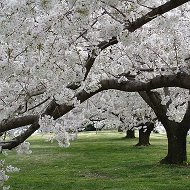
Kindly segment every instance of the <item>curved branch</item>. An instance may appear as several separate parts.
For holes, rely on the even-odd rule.
[[[86,70],[84,78],[84,80],[86,79],[95,61],[97,56],[99,56],[95,53],[95,49],[93,53],[92,51],[92,55],[89,55],[87,60],[84,66]],[[116,37],[112,37],[109,41],[103,41],[99,43],[100,44],[96,46],[101,50],[101,51],[105,49],[110,46],[118,43],[118,41]]]
[[[182,74],[174,75],[160,76],[156,77],[151,80],[147,82],[135,81],[136,80],[128,81],[124,81],[120,84],[117,79],[109,79],[100,81],[100,86],[96,91],[92,92],[88,92],[84,89],[77,93],[75,96],[81,103],[85,101],[96,94],[105,90],[113,89],[118,90],[129,92],[148,91],[159,88],[164,87],[179,87],[183,88],[190,89],[190,76],[184,73]],[[64,104],[60,105],[58,104],[53,100],[52,100],[45,112],[44,111],[43,115],[49,115],[53,117],[56,119],[62,116],[67,113],[75,107],[74,103],[70,105]],[[38,120],[36,120],[24,133],[17,137],[13,139],[14,140],[9,143],[4,144],[6,145],[2,145],[2,148],[6,148],[11,149],[23,142],[33,133],[37,130],[39,129]],[[156,106],[157,103],[153,103],[152,101],[152,106]],[[156,99],[155,98],[155,102],[158,100]]]
[[[22,143],[28,138],[37,130],[38,130],[40,126],[39,126],[38,122],[34,122],[29,128],[20,135],[12,139],[11,141],[7,142],[1,142],[0,145],[3,149],[8,149],[10,150],[16,147]]]
[[[157,77],[153,79],[146,83],[138,81],[128,81],[120,83],[116,80],[113,79],[109,80],[104,80],[100,82],[101,86],[99,89],[94,92],[89,93],[84,90],[76,94],[77,99],[82,102],[86,100],[97,93],[103,91],[103,90],[114,89],[131,92],[138,91],[149,91],[153,89],[164,87],[178,87],[190,89],[190,76],[186,75],[171,75],[169,76],[163,76]],[[39,116],[23,116],[25,117],[16,118],[12,120],[12,122],[0,125],[0,130],[4,131],[16,128],[33,123],[25,132],[15,138],[9,143],[2,145],[2,148],[7,149],[11,149],[17,146],[25,140],[35,132],[40,127],[38,123]],[[129,32],[133,32],[147,23],[161,15],[185,3],[189,2],[189,0],[170,0],[164,4],[152,10],[145,15],[132,22],[127,23],[125,27]],[[52,101],[46,110],[43,115],[45,114],[53,116],[55,119],[60,117],[74,108],[74,105],[59,105],[54,101]],[[97,56],[95,49],[93,54],[89,56],[84,66],[86,69],[84,80],[86,79],[90,71]],[[113,37],[108,41],[103,41],[97,46],[101,51],[110,46],[118,43],[117,37]]]
[[[34,119],[32,123],[27,124],[27,125],[32,124],[28,129],[21,134],[14,138],[10,141],[6,142],[0,142],[0,147],[1,145],[2,149],[8,149],[10,150],[16,147],[20,144],[22,143],[28,138],[37,130],[40,128],[40,124],[39,126],[38,121],[40,116],[36,116],[36,119],[34,116],[33,120]],[[44,113],[41,115],[52,115],[58,104],[56,104],[55,100],[52,100],[49,105],[46,109]],[[14,129],[22,126],[18,125],[21,123],[22,119],[27,118],[27,116],[22,116],[24,117],[21,117],[14,119],[14,126],[12,125],[9,125],[9,130],[12,129]],[[2,128],[4,128],[7,126],[3,126],[2,124]],[[12,128],[10,127],[12,126]]]
[[[4,121],[0,124],[0,133],[13,129],[14,129],[25,126],[32,124],[39,119],[39,116],[37,115],[29,115],[21,117],[10,119],[12,120]]]
[[[186,3],[190,1],[188,0],[170,0],[164,4],[153,9],[149,12],[141,17],[132,22],[128,22],[125,27],[124,30],[128,30],[129,32],[133,32],[140,28],[144,25],[161,15]],[[84,80],[86,79],[93,65],[95,60],[98,55],[96,53],[91,54],[93,55],[89,55],[84,67],[86,68],[86,70]],[[115,36],[108,41],[104,41],[100,42],[97,46],[101,51],[105,49],[110,46],[118,43],[117,37]],[[95,52],[95,50],[93,51]]]
[[[171,0],[162,5],[158,7],[153,9],[145,15],[139,18],[133,22],[129,22],[129,24],[124,28],[131,32],[133,32],[137,29],[141,27],[147,23],[161,15],[186,3],[190,1],[188,0]]]
[[[140,97],[143,97],[144,101],[153,109],[156,115],[159,120],[160,121],[161,121],[167,131],[167,127],[168,128],[170,122],[173,122],[169,120],[167,114],[166,115],[167,111],[167,107],[166,105],[162,105],[161,102],[162,101],[161,98],[160,94],[158,92],[148,91]]]

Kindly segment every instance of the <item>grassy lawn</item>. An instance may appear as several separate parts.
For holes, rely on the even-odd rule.
[[[131,140],[121,139],[124,135],[120,133],[106,132],[98,132],[97,136],[94,132],[89,132],[87,133],[81,133],[78,140],[72,143],[69,148],[59,148],[56,143],[45,142],[41,136],[34,136],[30,138],[33,153],[30,155],[17,155],[14,153],[10,152],[6,162],[7,164],[11,164],[21,169],[20,173],[11,173],[10,178],[8,182],[11,186],[11,190],[102,190],[106,189],[111,190],[179,190],[190,189],[190,167],[180,166],[171,166],[161,165],[157,162],[162,159],[166,154],[167,150],[167,142],[164,135],[153,135],[151,139],[151,146],[147,147],[136,147],[132,145],[137,144],[137,139]],[[188,157],[190,161],[190,139],[188,139]]]

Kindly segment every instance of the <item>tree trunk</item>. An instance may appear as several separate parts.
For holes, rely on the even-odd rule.
[[[168,132],[167,130],[168,144],[168,152],[166,157],[159,162],[162,164],[184,164],[187,162],[187,158],[186,143],[187,131],[182,128],[183,127],[178,126],[177,128],[171,128]]]
[[[169,120],[167,114],[167,110],[171,102],[170,100],[166,105],[162,105],[161,102],[161,95],[157,92],[147,91],[145,92],[141,92],[139,93],[141,96],[145,101],[154,111],[159,121],[161,121],[163,125],[166,130],[168,141],[168,152],[166,157],[159,162],[162,164],[183,164],[187,162],[187,158],[186,141],[187,133],[190,128],[190,101],[188,101],[188,105],[186,109],[186,112],[184,116],[182,122],[178,123],[172,120]]]
[[[85,127],[85,131],[96,131],[96,129],[93,124],[89,124]]]
[[[135,145],[138,146],[149,146],[150,144],[149,139],[150,141],[150,136],[152,129],[153,131],[154,125],[153,123],[149,123],[148,125],[147,123],[147,128],[146,130],[142,128],[139,130],[139,142]]]
[[[125,139],[126,138],[128,139],[135,138],[135,131],[130,129],[131,130],[127,130],[126,133]]]
[[[121,126],[118,127],[118,132],[123,132],[123,130]]]

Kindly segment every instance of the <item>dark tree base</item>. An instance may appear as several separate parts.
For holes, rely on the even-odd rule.
[[[149,143],[145,143],[147,144],[143,143],[145,144],[139,143],[138,143],[134,146],[150,146],[152,144]]]
[[[127,130],[126,135],[124,138],[129,139],[137,138],[135,136],[135,131],[133,130]]]
[[[159,162],[162,164],[168,164],[183,165],[187,165],[187,158],[186,145],[186,141],[187,131],[185,130],[180,126],[173,126],[173,131],[169,131],[167,134],[168,140],[168,153],[166,157]]]
[[[96,127],[95,129],[94,125],[90,124],[85,127],[85,131],[96,131]]]
[[[161,160],[160,163],[161,164],[172,164],[171,160],[166,156],[166,157]]]
[[[147,128],[145,132],[143,128],[142,127],[139,131],[139,142],[134,146],[149,146],[150,144],[149,139],[150,141],[150,136],[152,129],[153,131],[154,125],[155,124],[148,122],[146,124]]]
[[[190,163],[189,163],[185,161],[174,162],[166,156],[166,157],[159,162],[160,164],[171,165],[175,165],[188,166],[190,167]]]

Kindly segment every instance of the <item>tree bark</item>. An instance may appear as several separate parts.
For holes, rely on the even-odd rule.
[[[146,102],[154,111],[157,117],[162,123],[164,127],[166,130],[168,141],[168,152],[166,157],[159,162],[162,164],[176,164],[180,165],[185,163],[188,161],[187,160],[186,139],[188,130],[189,130],[190,116],[190,102],[188,102],[188,105],[183,120],[179,123],[169,120],[166,113],[167,113],[167,106],[169,105],[162,105],[161,102],[161,97],[158,92],[154,92],[148,91],[150,92],[144,92],[140,93],[141,96]]]
[[[135,131],[130,129],[126,131],[126,135],[125,138],[130,139],[135,138]]]
[[[159,162],[162,164],[185,164],[187,161],[187,156],[186,143],[187,131],[182,129],[184,128],[179,126],[175,127],[173,125],[172,129],[167,132],[168,144],[168,152],[166,157]]]
[[[139,142],[135,145],[138,146],[149,146],[150,144],[150,135],[154,127],[154,124],[152,123],[147,123],[149,124],[145,124],[147,125],[147,129],[146,130],[142,128],[139,130]]]

